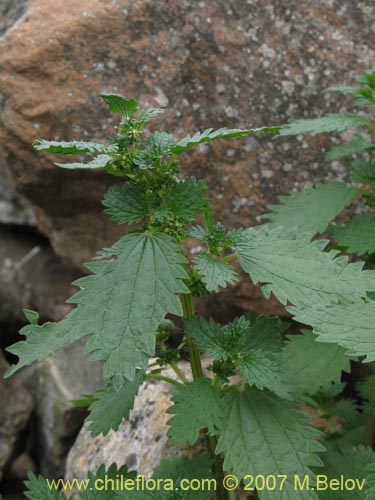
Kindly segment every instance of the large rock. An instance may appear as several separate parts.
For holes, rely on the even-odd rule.
[[[78,273],[64,268],[46,240],[37,235],[20,228],[0,225],[0,322],[9,323],[19,323],[26,322],[22,312],[22,308],[27,308],[37,310],[42,318],[57,320],[61,319],[72,307],[63,302],[73,293],[74,287],[70,284],[78,277]],[[0,343],[7,341],[2,336]]]
[[[5,224],[11,224],[35,226],[36,222],[36,218],[33,210],[30,204],[25,199],[16,192],[11,182],[7,173],[0,163],[0,223]]]
[[[32,432],[33,440],[31,446],[36,457],[39,470],[47,477],[58,477],[63,475],[66,456],[82,425],[86,414],[86,409],[72,406],[72,400],[80,399],[83,394],[89,394],[94,392],[103,385],[101,363],[89,361],[87,357],[83,355],[83,343],[79,341],[58,352],[40,364],[34,365],[23,370],[18,377],[25,385],[34,399],[36,416],[35,427]]]
[[[0,161],[0,223],[30,225],[35,225],[36,222],[35,215],[30,205],[20,194],[16,192],[10,180],[6,171]],[[0,37],[23,15],[27,8],[28,2],[25,0],[2,0],[0,3]],[[4,105],[3,96],[0,92],[0,111]]]
[[[0,392],[1,396],[0,415],[0,482],[6,469],[21,451],[25,449],[25,430],[30,418],[33,407],[32,397],[16,378],[4,379],[3,378],[5,372],[9,367],[0,350]]]
[[[2,35],[23,15],[27,8],[28,4],[28,0],[2,0],[0,4],[0,35]]]
[[[130,414],[129,420],[122,422],[117,432],[111,431],[105,436],[101,435],[93,438],[88,429],[89,423],[85,424],[79,434],[76,441],[70,451],[67,459],[65,477],[69,479],[77,478],[82,479],[87,478],[87,471],[96,471],[101,464],[105,464],[107,468],[113,463],[117,463],[118,466],[126,464],[129,470],[135,470],[146,477],[151,477],[153,470],[163,458],[170,458],[183,452],[191,455],[197,448],[187,448],[183,450],[176,446],[168,445],[167,431],[169,427],[167,423],[171,416],[165,412],[172,405],[169,393],[170,385],[162,381],[146,381],[141,388],[135,402],[134,408]],[[189,364],[181,361],[180,366],[188,377],[190,371]],[[175,378],[174,374],[170,369],[164,372],[169,376]]]
[[[39,228],[49,237],[57,253],[68,263],[76,267],[91,257],[95,250],[118,237],[120,231],[101,214],[100,199],[113,178],[97,172],[67,172],[52,166],[53,157],[35,152],[30,146],[31,141],[39,137],[54,139],[85,138],[100,140],[112,133],[114,123],[98,96],[98,90],[113,91],[138,98],[143,105],[158,105],[169,108],[159,125],[181,137],[188,132],[209,127],[249,127],[280,123],[296,118],[333,110],[349,102],[334,95],[320,93],[328,85],[349,82],[353,75],[371,66],[375,55],[374,19],[375,8],[372,0],[334,2],[251,0],[233,0],[177,1],[71,0],[68,9],[64,0],[54,0],[52,10],[50,0],[35,0],[28,4],[26,12],[5,34],[0,44],[0,91],[3,95],[0,137],[3,144],[2,158],[18,191],[32,202],[37,215]],[[219,142],[185,155],[186,172],[207,180],[218,217],[229,227],[254,224],[268,202],[275,201],[276,194],[287,193],[293,188],[300,189],[324,178],[341,176],[346,172],[322,161],[322,150],[331,140],[320,137],[298,141],[256,136],[240,141]],[[237,296],[246,297],[253,292],[242,285]]]

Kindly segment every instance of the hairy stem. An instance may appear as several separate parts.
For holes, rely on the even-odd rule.
[[[213,461],[213,471],[217,477],[217,485],[216,496],[217,500],[229,500],[228,494],[223,485],[224,472],[223,469],[223,464],[220,456],[215,454],[215,450],[217,445],[217,441],[216,437],[208,436],[207,432],[205,429],[204,434],[208,449]],[[189,351],[191,366],[194,380],[203,377],[203,372],[200,353],[187,334],[186,336],[186,340]],[[193,299],[191,294],[180,295],[183,308],[183,315],[184,319],[189,319],[194,316],[194,308]]]
[[[375,415],[371,414],[374,412],[370,412],[372,413],[367,417],[365,427],[364,433],[362,439],[362,444],[365,446],[373,447],[375,434]],[[371,387],[371,394],[374,394],[375,388],[375,366],[373,366],[373,370],[374,370],[372,378]]]

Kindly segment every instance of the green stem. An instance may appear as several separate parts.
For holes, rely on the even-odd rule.
[[[144,378],[145,380],[149,380],[151,379],[163,381],[167,382],[173,385],[179,386],[183,385],[181,383],[169,377],[164,376],[159,374],[146,374]]]
[[[220,456],[215,454],[215,452],[217,445],[217,441],[216,437],[210,436],[207,434],[207,430],[204,430],[204,434],[208,449],[213,461],[213,471],[217,477],[217,485],[216,496],[217,500],[229,500],[228,493],[223,484],[224,473],[223,468],[223,464]],[[200,354],[199,351],[193,343],[191,338],[185,332],[187,345],[189,350],[190,359],[194,381],[203,377],[203,372]],[[195,312],[194,309],[192,294],[184,294],[180,296],[183,309],[183,315],[184,319],[189,319],[193,317]]]
[[[222,258],[221,260],[225,262],[229,262],[238,258],[238,255],[236,254],[231,254],[229,255],[228,255]]]
[[[151,363],[148,365],[148,369],[153,367],[156,366],[160,366],[159,362],[158,361],[154,361],[156,362]]]
[[[367,129],[372,133],[375,134],[375,127],[372,125],[366,125]]]
[[[193,343],[190,337],[186,335],[186,339],[189,352],[193,376],[194,380],[203,377],[203,373],[201,361],[200,352]],[[184,319],[191,319],[194,315],[194,306],[192,296],[191,294],[184,294],[180,296],[182,304],[183,310],[183,315]]]
[[[170,361],[169,364],[174,371],[183,382],[187,384],[188,380],[185,375],[179,367],[175,361]]]
[[[364,433],[362,439],[362,444],[365,446],[373,447],[375,434],[375,415],[371,414],[367,416]],[[375,388],[375,367],[373,367],[374,370],[372,378],[371,389],[371,394],[374,394]]]
[[[216,496],[218,500],[232,500],[231,492],[225,489],[224,484],[224,480],[225,474],[223,468],[223,463],[221,457],[214,452],[217,446],[217,440],[216,436],[209,436],[206,433],[206,440],[211,456],[213,460],[213,471],[217,478],[217,483]]]
[[[185,375],[179,367],[175,361],[169,361],[168,363],[169,365],[174,371],[183,383],[189,382]],[[167,350],[167,348],[164,342],[161,342],[160,345],[162,352],[166,352]]]
[[[236,490],[229,490],[228,492],[229,500],[236,500],[237,498],[235,491]]]

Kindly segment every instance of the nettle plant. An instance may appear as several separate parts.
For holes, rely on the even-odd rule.
[[[8,376],[27,365],[42,360],[71,343],[87,335],[86,351],[95,360],[102,360],[106,386],[82,401],[90,410],[87,418],[93,436],[118,429],[123,418],[127,419],[142,383],[149,378],[171,382],[172,400],[169,437],[172,444],[191,445],[204,436],[207,451],[190,459],[183,457],[163,461],[155,470],[154,477],[174,479],[177,487],[182,478],[217,478],[216,498],[220,500],[237,498],[222,480],[227,473],[235,476],[243,489],[262,499],[329,499],[332,492],[314,490],[315,474],[367,479],[361,491],[355,490],[355,498],[373,498],[375,457],[372,447],[374,422],[369,383],[362,382],[363,407],[342,396],[341,372],[349,372],[351,360],[375,361],[375,302],[370,298],[375,289],[375,271],[363,269],[364,262],[352,263],[336,249],[327,250],[328,240],[312,239],[357,195],[357,190],[342,183],[329,182],[300,194],[284,197],[280,206],[272,206],[268,224],[228,231],[213,215],[203,181],[182,176],[178,156],[196,145],[220,138],[236,138],[255,133],[285,133],[291,126],[243,130],[233,129],[207,130],[177,141],[171,134],[155,131],[143,139],[144,126],[163,110],[155,109],[138,110],[138,101],[115,94],[101,93],[112,112],[121,113],[121,121],[109,143],[36,141],[33,147],[50,153],[67,154],[95,153],[95,158],[89,163],[56,164],[67,169],[103,168],[111,175],[127,177],[123,185],[110,187],[103,200],[106,213],[117,223],[132,226],[112,247],[101,250],[86,267],[92,273],[74,283],[80,290],[67,301],[77,306],[59,323],[38,324],[38,313],[25,310],[29,324],[20,331],[26,338],[8,349],[20,359],[8,372]],[[300,334],[286,335],[288,325],[276,317],[257,316],[253,311],[224,325],[195,315],[193,298],[233,284],[238,278],[232,263],[236,261],[268,298],[272,293],[298,322],[308,325]],[[176,489],[172,491],[81,491],[80,499],[158,499],[168,500],[207,499],[213,492]],[[51,491],[42,477],[29,476],[27,497],[33,499],[65,499],[59,491]],[[184,318],[181,345],[172,349],[168,341],[178,316]],[[194,237],[203,249],[190,262],[185,255],[184,241]],[[193,381],[189,381],[177,364],[183,350],[188,351]],[[325,420],[321,430],[309,425],[306,415],[311,409]],[[135,477],[124,467],[113,466],[106,472],[110,476]],[[310,478],[310,489],[298,490],[294,477]],[[105,474],[103,467],[89,474],[90,481]],[[343,130],[348,122],[342,117],[336,120],[336,129]],[[210,359],[207,371],[202,369],[202,356]],[[175,371],[175,379],[165,374],[165,367]],[[355,118],[370,126],[368,117]],[[348,491],[335,498],[352,498]]]
[[[332,147],[326,154],[326,161],[334,161],[351,158],[349,173],[351,182],[361,186],[348,190],[343,183],[335,185],[335,189],[342,190],[343,196],[348,196],[348,204],[360,194],[366,206],[375,208],[375,162],[371,156],[375,148],[374,138],[375,134],[374,117],[371,113],[375,104],[375,68],[356,78],[357,86],[341,85],[328,88],[327,91],[348,94],[354,99],[354,106],[360,108],[360,112],[354,113],[328,114],[319,118],[298,121],[282,128],[279,134],[283,136],[310,133],[314,134],[332,132],[340,132],[350,129],[359,129],[351,140],[337,146]],[[352,221],[344,225],[331,226],[330,231],[340,249],[361,256],[365,256],[366,261],[371,263],[374,259],[375,247],[375,220],[372,210],[355,215]],[[330,200],[330,190],[327,186],[314,190],[307,190],[302,197],[296,194],[296,199],[307,212],[312,210],[314,204],[328,204],[334,212],[336,195]],[[303,221],[301,213],[301,219],[290,222],[310,229],[310,221]],[[315,228],[313,220],[311,227],[321,232],[327,230],[327,224]],[[363,113],[363,107],[367,107],[368,114]],[[280,217],[285,216],[282,210]]]

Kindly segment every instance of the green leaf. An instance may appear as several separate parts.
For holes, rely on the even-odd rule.
[[[120,224],[131,224],[141,221],[148,213],[148,205],[146,193],[136,184],[129,181],[121,186],[115,185],[110,187],[104,197],[102,203],[107,208],[103,211],[110,216],[112,220]]]
[[[337,383],[341,382],[341,377],[342,371],[350,373],[350,359],[346,356],[343,348],[333,344],[329,345],[316,342],[316,336],[310,331],[304,330],[302,335],[294,335],[288,336],[288,341],[281,355],[281,359],[288,368],[288,374],[292,382],[293,392],[297,397],[303,394],[313,395],[332,382]]]
[[[88,487],[86,490],[81,490],[79,494],[79,500],[114,500],[115,496],[115,490],[120,489],[122,484],[125,484],[125,480],[133,480],[135,485],[137,474],[133,471],[129,472],[125,465],[118,467],[114,462],[107,470],[103,464],[99,467],[95,473],[89,472],[87,481]],[[110,487],[114,484],[114,490]],[[98,486],[104,488],[99,490]]]
[[[365,499],[363,500],[373,500],[375,497],[375,462],[372,463],[366,466],[365,470],[366,476],[366,484]]]
[[[336,439],[336,441],[337,445],[343,448],[351,447],[353,446],[357,446],[361,441],[363,437],[365,430],[365,426],[363,425],[353,429],[347,430],[343,436]]]
[[[137,489],[129,491],[118,491],[114,492],[114,496],[110,500],[185,500],[184,493],[179,491],[167,492],[163,490],[135,490]]]
[[[260,349],[266,352],[273,353],[279,353],[285,343],[282,340],[282,335],[289,325],[283,322],[279,317],[273,316],[256,315],[254,312],[250,312],[246,317],[250,324],[250,329],[244,332],[241,341],[243,347],[247,346],[251,349]],[[238,318],[232,322],[233,323],[238,323]]]
[[[36,477],[32,472],[28,472],[28,481],[25,481],[25,486],[29,489],[23,494],[30,500],[66,500],[67,498],[64,494],[56,490],[49,487],[46,480],[42,476]]]
[[[146,367],[149,356],[154,355],[155,345],[155,331],[168,312],[182,317],[182,308],[178,294],[190,292],[183,281],[188,276],[182,265],[186,262],[179,248],[169,236],[157,233],[151,234],[132,233],[121,238],[113,247],[117,259],[94,262],[86,265],[94,274],[80,279],[74,283],[82,289],[67,302],[79,304],[77,308],[68,316],[72,318],[68,323],[66,319],[59,323],[51,323],[38,327],[29,325],[33,332],[44,328],[51,336],[42,340],[39,334],[37,347],[41,354],[35,350],[34,333],[31,339],[13,346],[10,351],[21,356],[20,363],[11,369],[12,373],[26,364],[42,359],[56,350],[55,342],[60,348],[73,340],[69,337],[80,337],[86,334],[90,334],[85,351],[93,353],[93,359],[104,361],[104,377],[109,378],[118,374],[130,380],[134,379],[137,368],[142,369]]]
[[[278,205],[270,205],[266,207],[273,212],[261,216],[270,220],[269,227],[274,228],[281,225],[286,230],[298,227],[305,232],[320,233],[325,231],[330,221],[335,218],[338,213],[353,200],[358,193],[356,189],[347,186],[347,184],[340,182],[328,182],[324,184],[319,184],[313,188],[307,189],[301,192],[295,192],[288,196],[280,196],[279,199],[282,204]]]
[[[85,420],[91,423],[89,427],[92,436],[96,436],[100,434],[106,435],[112,429],[117,431],[123,419],[127,420],[134,404],[134,400],[143,382],[143,371],[138,371],[133,381],[125,380],[121,388],[117,391],[112,382],[108,383],[104,388],[92,394],[95,401],[89,407],[90,414]]]
[[[207,320],[202,317],[196,317],[184,322],[186,334],[193,340],[195,345],[202,351],[206,352],[208,356],[217,359],[228,359],[229,355],[228,351],[226,338],[223,327],[212,319]]]
[[[375,67],[373,68],[361,75],[355,77],[355,80],[360,83],[369,87],[372,89],[375,89]]]
[[[356,87],[344,85],[336,85],[338,86],[333,86],[326,89],[325,92],[333,91],[342,93],[356,95],[360,87]]]
[[[154,354],[156,329],[167,313],[182,316],[182,307],[178,297],[178,293],[188,293],[188,289],[182,281],[188,276],[182,265],[187,260],[182,256],[180,247],[174,244],[172,238],[163,234],[145,234],[133,233],[123,237],[114,246],[119,252],[116,260],[92,263],[86,267],[97,274],[79,280],[74,283],[82,289],[68,301],[79,304],[83,318],[93,318],[95,323],[93,334],[88,341],[86,349],[94,354],[94,359],[105,359],[104,373],[107,378],[120,373],[131,381],[134,377],[136,368],[145,368],[150,355]]]
[[[203,132],[197,132],[192,136],[189,135],[180,141],[171,148],[171,152],[177,155],[197,145],[217,139],[240,138],[252,134],[260,132],[269,133],[278,133],[281,127],[263,127],[261,128],[240,130],[242,129],[234,129],[222,128],[215,131],[211,128],[208,129]]]
[[[20,341],[7,348],[7,351],[19,357],[18,363],[10,367],[7,371],[4,376],[9,377],[23,367],[31,364],[36,361],[40,362],[58,350],[68,345],[89,333],[80,322],[77,316],[77,311],[73,309],[63,320],[58,323],[54,323],[48,322],[42,325],[38,325],[34,323],[27,325],[20,330],[20,334],[25,336],[26,340]]]
[[[171,154],[171,148],[176,142],[174,137],[170,134],[163,132],[156,131],[148,137],[144,149],[138,153],[133,162],[141,169],[157,168],[160,164],[160,163],[166,156]]]
[[[169,408],[167,412],[175,415],[168,422],[169,428],[168,435],[172,444],[176,444],[183,445],[187,443],[193,445],[197,441],[200,430],[207,428],[209,435],[213,435],[217,434],[217,430],[220,426],[221,410],[221,402],[218,393],[212,386],[210,378],[201,378],[190,382],[175,390],[172,399],[174,405]]]
[[[33,142],[33,146],[35,149],[53,153],[58,154],[69,154],[92,153],[111,153],[109,152],[117,153],[117,146],[115,145],[94,143],[93,142],[75,141],[65,142],[53,141],[49,141],[40,139]]]
[[[179,481],[184,478],[188,479],[209,478],[213,477],[210,468],[212,465],[212,459],[207,455],[196,454],[190,459],[186,456],[181,456],[170,459],[163,459],[159,465],[154,470],[153,478],[170,478],[175,481]]]
[[[164,113],[164,109],[160,108],[148,108],[140,111],[137,120],[138,121],[144,124],[149,123],[152,118],[159,115],[160,114]]]
[[[222,433],[216,449],[216,453],[224,453],[224,470],[232,470],[233,474],[240,479],[249,474],[262,476],[283,474],[287,476],[282,493],[278,493],[280,499],[301,500],[301,493],[294,488],[293,479],[294,475],[314,477],[309,467],[320,465],[321,461],[316,453],[325,449],[315,440],[318,432],[310,426],[306,425],[306,417],[294,410],[292,403],[285,401],[266,391],[261,391],[247,386],[241,391],[232,390],[225,395],[223,400],[224,408],[222,423]],[[274,494],[269,491],[259,491],[260,499],[265,500],[275,498]],[[305,498],[312,499],[318,498],[313,492],[309,492]]]
[[[360,411],[360,405],[353,400],[343,398],[336,402],[332,408],[331,413],[339,418],[340,423],[343,424],[346,429],[354,429],[363,424],[363,415]]]
[[[208,204],[208,200],[205,198],[206,186],[204,182],[197,180],[194,176],[186,179],[182,180],[168,188],[165,193],[165,203],[167,208],[170,213],[186,222],[193,222]]]
[[[220,325],[211,319],[207,320],[202,317],[193,318],[185,322],[185,328],[187,333],[193,340],[195,344],[201,351],[205,351],[209,357],[226,360],[231,357],[238,357],[239,354],[248,353],[252,351],[262,351],[270,354],[280,352],[283,345],[281,335],[287,327],[279,318],[275,317],[258,316],[254,314],[250,314],[247,318],[242,316],[237,318],[232,322],[225,326]]]
[[[207,205],[203,213],[203,217],[205,228],[201,226],[193,226],[187,229],[187,233],[190,237],[195,238],[205,243],[212,254],[217,255],[221,253],[223,249],[227,249],[232,247],[231,243],[230,234],[226,232],[225,228],[221,222],[213,224],[213,213],[211,208]]]
[[[237,366],[245,381],[251,386],[255,385],[259,389],[266,388],[278,395],[280,397],[286,399],[291,399],[292,387],[288,374],[280,360],[277,356],[273,356],[262,351],[252,350],[243,355]]]
[[[350,356],[365,356],[365,362],[375,361],[375,345],[374,330],[373,326],[375,322],[375,302],[371,300],[358,301],[346,304],[317,305],[306,308],[288,307],[288,311],[292,314],[297,321],[312,326],[319,342],[328,343],[335,343],[347,350],[346,354]]]
[[[330,114],[314,119],[300,120],[294,123],[283,126],[280,130],[280,136],[293,135],[297,135],[305,133],[310,133],[314,134],[328,132],[340,132],[348,129],[371,125],[371,121],[365,116],[354,114]]]
[[[362,404],[362,410],[363,414],[368,415],[375,415],[375,394],[374,379],[373,375],[369,375],[363,379],[358,381],[356,385],[356,389],[361,397],[362,397],[364,401]]]
[[[355,253],[358,255],[363,255],[367,253],[375,253],[375,219],[373,214],[369,213],[363,213],[355,216],[351,222],[345,225],[332,227],[332,234],[333,236],[340,246],[345,247],[349,253]]]
[[[80,396],[80,399],[71,400],[72,405],[75,407],[82,407],[87,408],[93,403],[97,400],[96,399],[93,394],[84,394]]]
[[[107,166],[107,165],[112,159],[110,156],[106,155],[99,155],[99,156],[92,160],[91,162],[87,163],[55,163],[55,165],[61,167],[61,168],[72,169],[82,169],[103,168]]]
[[[203,479],[211,480],[211,483],[205,482],[205,488],[202,490],[192,490],[183,492],[183,500],[206,500],[214,490],[215,481],[213,475],[210,471],[212,465],[212,461],[209,456],[196,454],[191,460],[185,456],[176,457],[172,459],[165,459],[161,461],[160,465],[155,468],[153,478],[162,478],[173,479],[176,488],[179,488],[181,480],[186,479],[190,480]],[[165,496],[161,499],[164,500]]]
[[[326,155],[326,159],[329,161],[333,161],[356,154],[363,152],[372,148],[374,145],[362,136],[358,136],[352,140],[347,143],[336,146],[331,148]]]
[[[199,225],[197,226],[192,226],[188,228],[187,233],[189,237],[205,242],[207,244],[209,236],[209,231],[203,227]]]
[[[143,489],[128,491],[116,491],[111,499],[122,500],[207,500],[215,489],[215,479],[210,471],[211,461],[207,455],[195,455],[192,459],[182,456],[171,459],[165,459],[161,461],[160,465],[156,467],[153,476],[155,489]],[[186,481],[181,485],[182,480],[202,480],[205,479],[203,490],[196,490],[197,485],[196,481],[193,484],[194,489],[186,490],[187,485]],[[158,479],[160,482],[160,487],[156,490]],[[153,484],[150,480],[150,488]]]
[[[319,500],[365,500],[367,487],[366,482],[366,466],[375,461],[375,454],[371,449],[360,446],[356,448],[341,450],[331,445],[323,456],[324,464],[324,469],[317,469],[316,473],[322,476],[321,490],[318,496]],[[329,481],[333,479],[338,479],[342,476],[346,479],[358,480],[362,488],[361,491],[358,487],[351,491],[340,487],[336,490],[330,488],[324,489],[327,475]]]
[[[375,184],[375,162],[362,159],[356,159],[351,164],[350,177],[352,181],[365,184]]]
[[[327,240],[319,240],[311,242],[309,234],[298,234],[293,231],[285,232],[282,228],[270,229],[266,226],[259,226],[238,232],[235,244],[239,262],[244,271],[249,274],[254,284],[263,283],[262,290],[265,296],[269,298],[271,291],[283,305],[288,301],[296,306],[306,304],[326,304],[340,300],[350,302],[366,295],[366,291],[372,291],[375,287],[374,271],[362,271],[363,263],[360,262],[349,264],[346,257],[337,257],[337,251],[324,252]]]
[[[331,87],[326,90],[329,91],[335,91],[340,92],[346,94],[350,94],[355,97],[354,104],[356,106],[361,106],[375,103],[375,93],[373,89],[369,88],[354,87],[350,86],[340,85],[339,86]],[[362,83],[366,83],[363,80]]]
[[[354,104],[358,106],[362,106],[364,105],[368,106],[368,104],[375,104],[375,89],[365,88],[359,90],[356,96],[355,102]]]
[[[29,323],[33,325],[37,325],[39,320],[39,313],[35,311],[28,309],[23,309],[23,313],[26,318],[29,322]]]
[[[185,322],[186,331],[200,350],[205,351],[211,357],[225,361],[231,359],[249,385],[255,385],[261,389],[265,387],[282,397],[290,398],[290,385],[286,370],[279,360],[279,353],[282,347],[281,333],[287,328],[278,318],[252,315],[248,319],[242,316],[225,326],[221,326],[212,320],[208,321],[200,317]]]
[[[138,103],[135,99],[131,98],[127,98],[121,95],[113,93],[100,92],[99,94],[108,105],[111,112],[117,112],[128,119],[132,117],[137,111]]]
[[[238,275],[228,263],[222,260],[213,257],[203,252],[201,252],[193,259],[194,267],[198,272],[205,286],[208,291],[219,291],[220,287],[225,288],[229,284],[234,284],[238,279]]]

